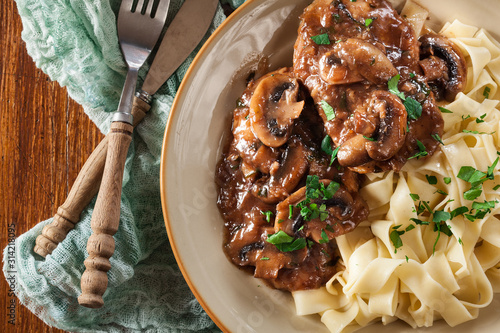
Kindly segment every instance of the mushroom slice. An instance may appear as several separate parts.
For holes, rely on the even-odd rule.
[[[297,186],[308,169],[307,150],[299,140],[292,138],[282,156],[281,162],[276,161],[274,167],[271,167],[270,176],[259,179],[253,186],[251,190],[253,195],[257,197],[266,203],[274,204],[286,198]]]
[[[406,109],[400,99],[395,95],[383,90],[374,91],[366,109],[358,109],[355,114],[354,118],[356,121],[355,128],[358,132],[341,144],[337,155],[340,165],[348,167],[355,167],[370,162],[371,160],[380,161],[388,160],[398,152],[404,144],[406,135],[407,117]]]
[[[447,38],[433,33],[429,33],[421,36],[418,40],[421,42],[420,49],[420,64],[425,76],[429,76],[429,85],[437,89],[435,97],[439,100],[444,97],[447,101],[453,101],[458,93],[465,89],[467,82],[467,66],[463,54],[453,42]],[[441,69],[442,75],[436,75],[432,69],[437,66]]]
[[[324,243],[336,237],[347,233],[353,230],[362,221],[368,216],[368,210],[364,201],[355,194],[349,193],[342,184],[330,198],[320,197],[316,199],[307,199],[307,186],[301,188],[277,205],[276,215],[275,232],[282,230],[286,233],[293,236],[300,236],[310,238],[319,243]],[[318,209],[320,212],[318,216],[308,220],[307,213],[308,209]],[[326,188],[331,184],[331,180],[324,179],[319,182]]]
[[[298,101],[299,95],[299,83],[293,76],[283,73],[275,72],[262,78],[256,88],[250,102],[250,109],[249,114],[253,131],[263,144],[270,147],[278,147],[284,144],[290,136],[294,119],[297,119],[300,115],[304,106],[304,101]]]
[[[393,94],[386,91],[379,90],[374,92],[373,97],[370,103],[369,108],[372,112],[379,115],[379,127],[376,133],[375,141],[368,141],[365,146],[368,154],[373,160],[382,161],[389,159],[397,153],[403,145],[405,141],[407,121],[407,113],[405,107],[399,98]]]
[[[398,74],[398,71],[387,57],[385,53],[372,44],[356,38],[348,38],[347,40],[336,43],[332,51],[325,53],[319,62],[320,73],[322,80],[330,84],[342,84],[358,82],[365,79],[374,84],[385,84],[389,79]]]

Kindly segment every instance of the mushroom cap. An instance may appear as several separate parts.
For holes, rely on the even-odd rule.
[[[304,106],[304,101],[298,101],[299,97],[299,83],[290,73],[270,73],[261,79],[256,87],[250,102],[250,106],[249,115],[252,125],[253,132],[264,145],[271,147],[278,147],[284,144],[288,139],[291,133],[293,121],[299,117]]]
[[[429,61],[436,62],[432,57],[436,57],[443,60],[446,66],[442,76],[429,81],[429,85],[436,86],[438,90],[442,90],[443,93],[437,92],[436,97],[439,101],[442,96],[448,101],[453,101],[458,93],[464,90],[467,84],[467,65],[462,53],[454,43],[449,39],[443,36],[432,33],[420,36],[419,41],[421,42],[420,49],[420,64],[425,73],[427,69],[427,64]]]

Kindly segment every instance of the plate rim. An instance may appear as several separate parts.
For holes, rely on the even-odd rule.
[[[210,307],[201,295],[188,274],[184,264],[180,257],[170,224],[169,219],[167,200],[167,194],[165,181],[167,165],[166,160],[168,147],[167,142],[171,131],[174,120],[174,114],[178,112],[184,90],[188,88],[188,84],[202,59],[206,56],[207,49],[209,49],[214,42],[233,21],[237,20],[239,15],[256,2],[267,0],[247,0],[230,14],[214,31],[200,49],[189,66],[185,74],[177,91],[169,113],[162,142],[162,148],[160,162],[160,191],[162,211],[169,242],[177,264],[182,274],[192,293],[205,311],[218,327],[224,332],[231,332]]]

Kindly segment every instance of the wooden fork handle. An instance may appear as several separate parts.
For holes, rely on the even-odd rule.
[[[108,281],[107,272],[111,267],[109,260],[114,251],[115,245],[113,236],[119,228],[122,185],[124,169],[127,153],[132,137],[133,126],[127,123],[114,121],[111,126],[109,134],[108,148],[102,181],[94,210],[92,214],[91,225],[93,233],[89,238],[87,245],[87,251],[89,255],[84,262],[86,269],[81,278],[81,285],[82,293],[77,300],[81,305],[92,308],[97,308],[103,305],[102,296],[106,290]]]
[[[63,241],[69,231],[73,229],[75,225],[80,219],[81,212],[90,202],[98,192],[101,181],[108,148],[108,136],[105,136],[89,157],[79,173],[65,201],[58,209],[52,222],[44,227],[41,235],[37,236],[34,252],[44,257],[52,253],[59,243]],[[135,98],[133,103],[132,114],[134,118],[134,127],[139,123],[150,109],[150,105],[138,98]]]

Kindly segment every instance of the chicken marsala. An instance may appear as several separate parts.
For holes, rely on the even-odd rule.
[[[335,238],[351,231],[368,216],[368,206],[358,194],[362,174],[387,170],[399,171],[409,158],[431,155],[437,149],[443,129],[443,121],[435,99],[451,100],[465,87],[467,74],[464,58],[448,39],[430,32],[418,37],[408,23],[384,0],[315,0],[302,14],[293,56],[293,67],[279,69],[249,81],[233,112],[231,139],[217,167],[218,206],[225,222],[224,251],[235,265],[248,268],[256,277],[264,279],[273,287],[290,291],[317,288],[325,283],[335,274],[339,256]]]

